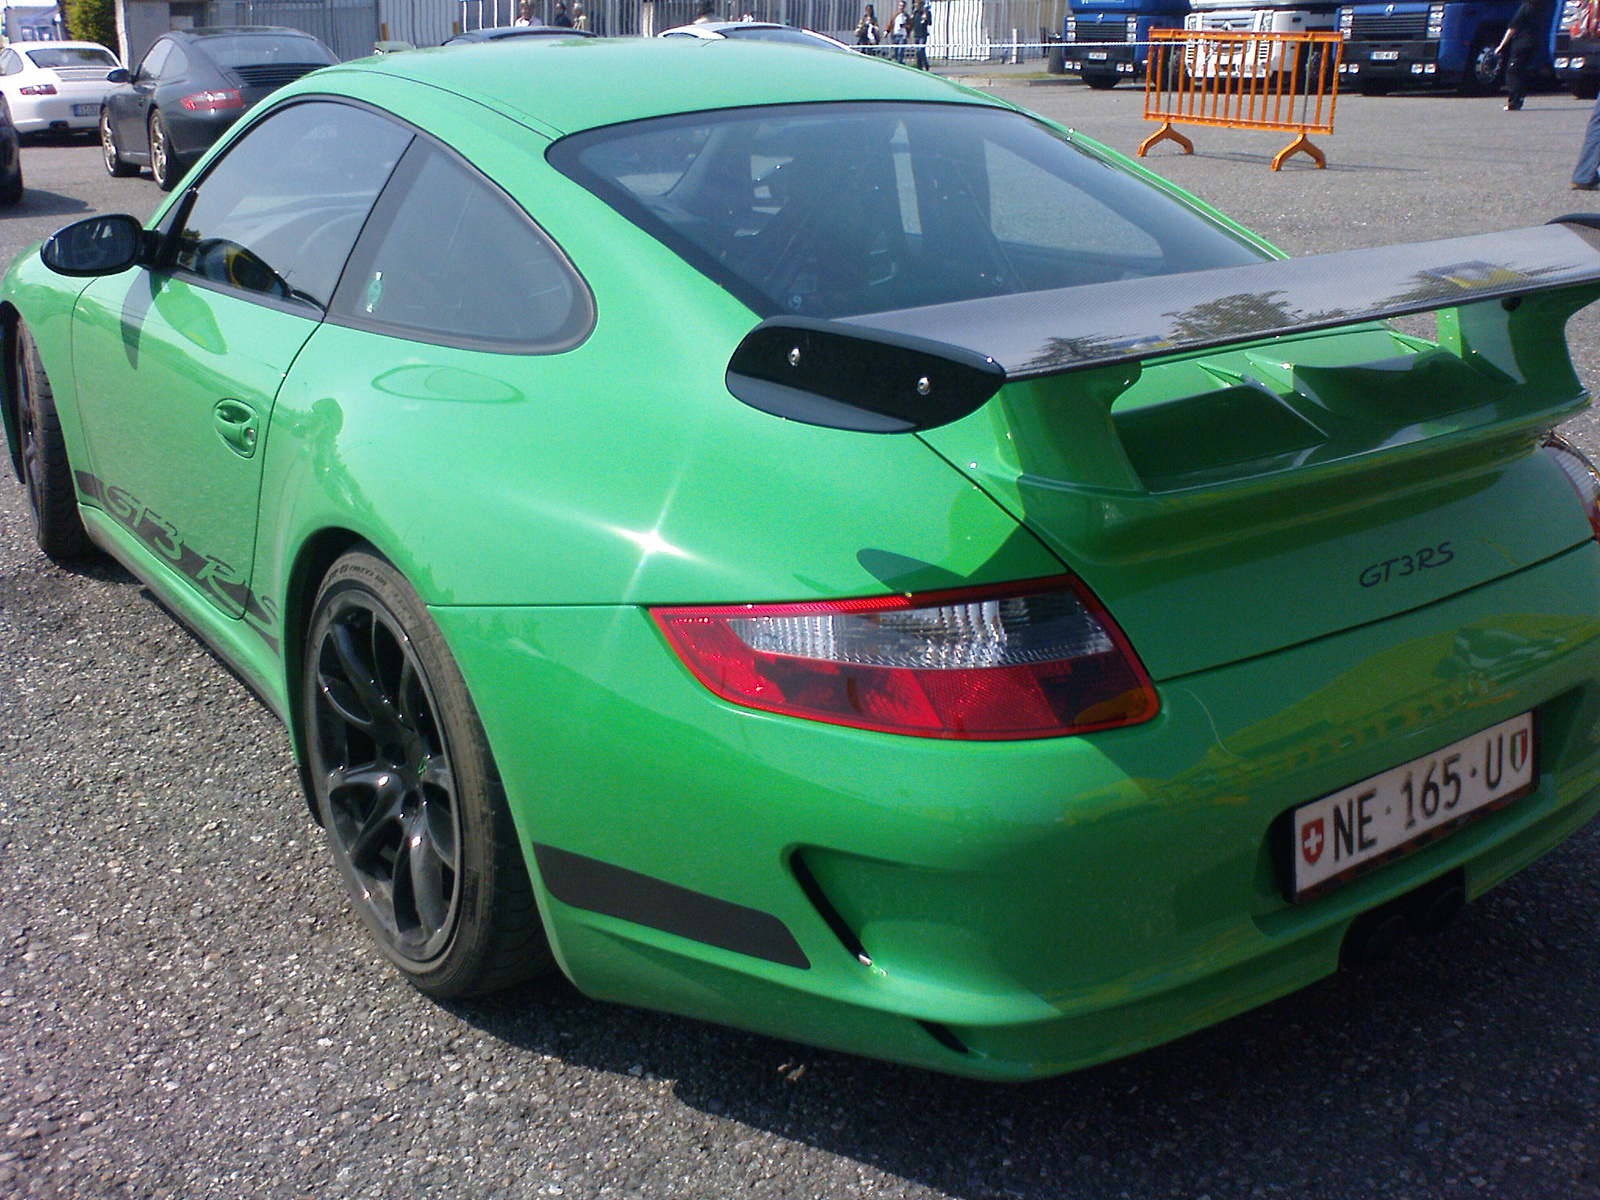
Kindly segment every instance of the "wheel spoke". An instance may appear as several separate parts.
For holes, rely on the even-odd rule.
[[[432,789],[453,797],[455,790],[454,776],[448,761],[443,755],[430,754],[424,763],[419,774],[419,779],[425,790]]]
[[[381,780],[386,772],[386,768],[374,763],[355,767],[338,767],[331,769],[326,773],[328,792],[331,798],[337,796],[342,792],[352,789],[365,788],[377,791]]]
[[[392,702],[383,692],[375,667],[362,660],[353,632],[345,622],[337,622],[329,629],[325,644],[331,647],[339,668],[338,681],[324,672],[321,677],[328,700],[348,722],[366,730],[398,724]],[[344,684],[344,688],[337,687],[335,682]]]
[[[348,856],[351,862],[357,869],[367,873],[367,864],[392,833],[391,825],[399,819],[403,796],[398,789],[393,789],[387,796],[380,791],[371,810],[349,845]]]
[[[429,937],[443,925],[448,914],[449,901],[444,874],[445,865],[433,844],[423,820],[419,819],[409,824],[403,853],[407,861],[412,901],[424,936]]]
[[[439,804],[426,804],[423,810],[423,823],[426,828],[428,842],[437,858],[453,872],[458,870],[456,837],[452,813]]]

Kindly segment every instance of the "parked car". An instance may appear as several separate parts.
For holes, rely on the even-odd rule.
[[[21,200],[24,189],[19,135],[12,123],[8,103],[0,98],[0,208],[13,207]]]
[[[1271,1000],[1420,932],[1562,842],[1600,808],[1600,475],[1550,428],[1587,407],[1562,328],[1600,289],[1594,215],[1531,229],[1293,259],[1084,136],[932,75],[784,45],[553,38],[368,58],[289,85],[229,133],[149,221],[99,214],[18,255],[0,284],[1,412],[42,551],[62,560],[100,548],[124,563],[280,714],[352,905],[396,969],[428,995],[459,998],[561,967],[584,992],[951,1072],[1008,1080],[1051,1074],[1152,1046]],[[1437,344],[1381,322],[1439,310]]]
[[[166,33],[154,43],[132,75],[113,73],[117,84],[107,96],[98,121],[106,170],[113,176],[131,175],[147,165],[158,187],[169,191],[205,149],[246,111],[280,87],[337,60],[333,53],[314,36],[288,28],[246,26],[205,28]]]
[[[445,41],[443,45],[452,45],[526,39],[563,38],[594,38],[598,35],[591,31],[541,24],[523,26],[486,27],[462,32]]]
[[[771,22],[741,22],[719,21],[694,23],[666,30],[657,36],[709,40],[769,41],[805,46],[818,49],[852,51],[850,47],[826,35],[809,30]]]
[[[10,109],[13,126],[23,135],[51,132],[91,131],[96,128],[103,101],[114,86],[107,77],[122,65],[108,48],[93,42],[43,42],[39,43],[15,43],[0,52],[0,94]]]

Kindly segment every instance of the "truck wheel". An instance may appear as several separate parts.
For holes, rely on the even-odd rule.
[[[1082,77],[1086,85],[1095,90],[1109,90],[1116,87],[1119,80],[1116,74],[1094,74],[1084,73]]]
[[[1595,76],[1577,77],[1571,82],[1570,89],[1573,96],[1581,101],[1594,101],[1600,94],[1600,77]]]
[[[1467,67],[1458,90],[1462,96],[1486,95],[1498,91],[1501,86],[1504,66],[1504,57],[1496,54],[1494,49],[1504,31],[1503,28],[1480,31],[1469,54]]]

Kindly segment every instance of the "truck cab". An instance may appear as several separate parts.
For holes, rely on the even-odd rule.
[[[1498,88],[1502,66],[1492,53],[1517,7],[1517,0],[1472,0],[1466,3],[1407,0],[1397,3],[1356,3],[1339,8],[1339,28],[1345,41],[1340,69],[1342,86],[1377,95],[1403,87],[1452,87],[1465,94],[1478,94]]]
[[[1078,73],[1090,88],[1107,89],[1124,80],[1143,81],[1147,67],[1151,29],[1180,29],[1189,7],[1188,0],[1076,0],[1069,8],[1063,30],[1063,63],[1069,73]]]
[[[1593,101],[1600,93],[1600,0],[1566,0],[1552,33],[1551,50],[1553,66],[1558,79],[1576,98]]]

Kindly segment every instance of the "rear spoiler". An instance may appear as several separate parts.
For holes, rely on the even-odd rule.
[[[779,316],[763,321],[739,344],[726,371],[729,392],[757,409],[812,424],[871,432],[905,432],[945,425],[979,409],[1008,381],[1079,371],[1485,302],[1500,301],[1509,313],[1522,297],[1600,283],[1600,215],[1582,214],[1522,230],[1264,262],[1258,264],[985,298],[829,320]],[[1596,297],[1577,297],[1554,328],[1558,340],[1566,316]]]

